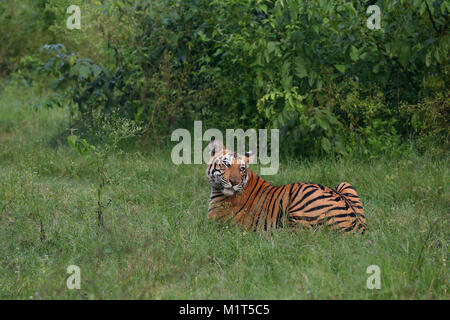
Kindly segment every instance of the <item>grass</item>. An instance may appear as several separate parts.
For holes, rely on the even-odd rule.
[[[247,233],[237,228],[220,225],[206,219],[209,190],[204,165],[172,165],[169,150],[153,149],[135,150],[110,154],[105,168],[110,180],[104,191],[104,228],[98,227],[96,213],[97,171],[91,160],[77,154],[58,136],[70,124],[67,110],[35,110],[31,107],[43,98],[24,88],[7,88],[0,96],[0,299],[374,299],[448,299],[449,281],[448,263],[449,253],[449,167],[447,158],[434,159],[412,153],[396,159],[383,158],[363,161],[354,159],[282,162],[279,174],[265,178],[275,184],[304,181],[333,186],[344,180],[352,183],[361,196],[370,230],[366,236],[340,234],[323,230],[316,232],[305,230],[295,233],[280,229],[271,233]],[[70,290],[66,288],[67,267],[73,264],[81,267],[81,290]],[[369,265],[379,265],[381,272],[381,290],[366,289],[367,269]]]

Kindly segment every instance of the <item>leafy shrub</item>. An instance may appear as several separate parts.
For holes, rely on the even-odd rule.
[[[146,123],[146,133],[166,142],[171,131],[178,126],[191,126],[194,119],[202,119],[207,125],[222,128],[239,127],[243,128],[260,127],[280,128],[284,142],[294,154],[312,155],[352,153],[357,145],[364,146],[366,154],[376,154],[389,145],[394,145],[411,132],[411,123],[402,121],[401,104],[414,105],[442,91],[448,81],[448,56],[449,38],[447,34],[448,1],[353,1],[251,0],[137,1],[120,0],[100,3],[89,11],[100,14],[99,21],[103,21],[101,36],[104,53],[95,60],[82,59],[80,54],[53,51],[55,55],[45,69],[59,77],[54,87],[68,88],[72,99],[84,116],[97,109],[107,114],[118,108],[122,115]],[[370,30],[366,25],[368,4],[380,5],[382,16],[382,30]],[[440,85],[427,85],[431,81]]]
[[[450,149],[449,140],[450,142],[450,125],[449,121],[450,117],[450,112],[449,103],[450,99],[449,92],[445,91],[444,93],[439,94],[435,97],[430,97],[418,104],[411,105],[405,104],[401,106],[401,111],[409,125],[411,129],[410,133],[417,141],[419,147],[422,152],[428,149],[432,146],[437,153],[441,153]]]

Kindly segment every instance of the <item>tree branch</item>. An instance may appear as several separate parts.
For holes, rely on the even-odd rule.
[[[428,3],[428,1],[427,0],[423,0],[425,1],[428,13],[433,26],[433,27],[438,34],[438,35],[440,34],[440,30],[437,28],[434,20],[430,9]]]

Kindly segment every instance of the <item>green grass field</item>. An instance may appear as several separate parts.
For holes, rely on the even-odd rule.
[[[68,110],[46,109],[34,110],[32,106],[43,98],[32,94],[29,89],[16,88],[3,91],[0,98],[0,299],[374,299],[448,299],[449,281],[449,215],[450,207],[448,159],[417,155],[413,152],[399,158],[383,158],[363,161],[355,159],[283,162],[277,175],[265,178],[272,183],[279,184],[304,181],[333,186],[344,180],[353,183],[364,204],[369,231],[365,236],[340,234],[324,230],[302,230],[296,233],[281,229],[271,233],[247,233],[237,228],[222,225],[206,220],[209,185],[205,175],[205,165],[172,165],[170,151],[148,147],[110,154],[105,167],[111,182],[104,188],[104,228],[98,227],[96,210],[97,170],[92,161],[70,149],[62,133],[69,125]],[[381,272],[381,290],[366,289],[367,269],[369,265],[379,265]],[[66,286],[68,265],[78,265],[81,269],[81,290],[69,290]]]

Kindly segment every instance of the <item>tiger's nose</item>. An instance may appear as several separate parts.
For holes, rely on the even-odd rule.
[[[240,183],[235,180],[231,179],[230,179],[230,182],[232,186],[238,185]]]

